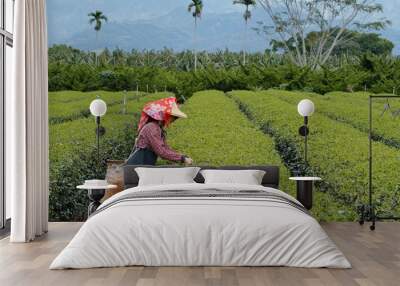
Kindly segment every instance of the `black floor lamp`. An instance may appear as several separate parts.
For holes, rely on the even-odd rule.
[[[315,108],[314,104],[311,100],[307,99],[303,99],[305,100],[300,101],[298,105],[298,112],[303,118],[304,116],[304,125],[299,128],[299,134],[304,137],[304,160],[307,168],[308,164],[308,137],[309,133],[308,122],[309,117],[313,115]]]
[[[105,128],[100,125],[101,121],[101,117],[105,115],[107,111],[107,106],[105,102],[99,98],[96,98],[98,99],[93,100],[90,105],[90,111],[92,115],[96,118],[96,130],[97,154],[97,162],[99,167],[100,165],[100,137],[104,135],[105,133]]]
[[[373,148],[372,150],[373,141],[372,136],[373,138],[373,103],[374,99],[385,99],[387,100],[396,98],[400,100],[400,96],[394,95],[370,95],[369,98],[369,182],[368,204],[364,204],[358,207],[358,212],[360,217],[359,222],[362,225],[365,221],[373,223],[369,226],[371,230],[375,230],[376,221],[381,220],[400,220],[400,217],[396,217],[391,215],[383,217],[376,214],[375,206],[373,202]],[[382,114],[383,114],[390,109],[390,105],[387,103]]]
[[[298,105],[298,112],[304,119],[304,125],[299,128],[299,134],[304,137],[304,157],[305,167],[304,172],[300,169],[298,174],[305,173],[302,175],[307,175],[308,165],[308,138],[309,132],[308,123],[309,117],[313,115],[315,108],[314,104],[310,99],[305,99],[300,101]],[[297,200],[302,203],[305,208],[309,210],[313,207],[313,185],[315,181],[319,181],[322,179],[318,177],[304,176],[298,176],[296,177],[291,177],[290,180],[296,181],[297,189]]]

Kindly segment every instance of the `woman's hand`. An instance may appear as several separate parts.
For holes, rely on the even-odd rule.
[[[187,165],[192,165],[193,164],[193,160],[189,157],[185,157],[184,164]]]

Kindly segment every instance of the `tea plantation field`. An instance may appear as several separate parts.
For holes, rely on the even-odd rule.
[[[217,166],[230,165],[275,165],[280,166],[280,188],[294,196],[296,185],[289,180],[290,172],[277,151],[277,146],[272,137],[266,135],[241,112],[234,101],[219,91],[203,91],[193,95],[182,108],[190,117],[185,120],[178,120],[170,129],[168,133],[170,144],[178,150],[182,150],[192,157],[197,165],[213,165]],[[312,213],[321,220],[331,221],[348,219],[351,210],[335,201],[329,194],[318,192],[315,197],[315,202]]]
[[[274,95],[289,103],[295,104],[304,97],[311,99],[318,107],[318,112],[336,121],[348,124],[355,128],[364,132],[368,132],[369,126],[369,109],[368,111],[369,98],[367,93],[360,92],[351,94],[342,92],[335,92],[329,93],[323,96],[311,93],[299,93],[283,91],[273,91]],[[374,139],[385,142],[388,145],[400,148],[400,99],[373,99],[373,131]],[[385,106],[388,107],[385,111]]]
[[[344,221],[357,219],[356,205],[366,200],[368,184],[368,93],[346,93],[338,92],[322,95],[311,93],[275,90],[259,91],[234,91],[226,93],[211,90],[196,93],[186,101],[182,108],[188,115],[188,119],[175,121],[168,130],[168,141],[173,148],[192,157],[197,165],[244,165],[273,164],[281,167],[281,189],[293,195],[295,191],[295,184],[287,179],[292,175],[304,173],[322,177],[324,181],[316,186],[313,215],[323,221]],[[105,159],[126,159],[132,146],[141,109],[146,102],[173,95],[169,93],[146,94],[133,92],[108,92],[102,91],[86,93],[66,91],[50,93],[49,103],[50,123],[51,196],[50,200],[51,218],[62,220],[76,220],[83,216],[81,209],[87,202],[82,198],[72,194],[70,189],[84,179],[99,173],[94,166],[95,156],[95,122],[88,110],[89,103],[98,96],[107,102],[109,109],[102,122],[107,131],[102,140],[102,175],[105,170]],[[399,212],[400,192],[398,174],[400,167],[400,117],[395,114],[400,108],[400,101],[377,101],[373,104],[374,124],[374,187],[380,212],[394,211]],[[303,139],[297,134],[303,119],[297,114],[297,103],[304,98],[312,99],[316,106],[316,112],[310,119],[309,160],[310,168],[304,168],[303,155]],[[127,104],[123,106],[124,96]]]
[[[127,158],[133,146],[138,121],[143,105],[147,102],[174,95],[169,93],[144,94],[128,93],[126,97],[126,105],[124,105],[124,93],[96,92],[89,93],[73,92],[72,91],[49,93],[49,140],[50,146],[49,150],[50,160],[50,198],[49,211],[50,219],[54,221],[80,221],[85,219],[88,200],[84,192],[76,190],[76,186],[82,183],[85,179],[103,177],[106,169],[106,159],[112,159],[123,160]],[[101,165],[97,164],[95,121],[89,111],[90,102],[98,96],[107,102],[108,106],[107,114],[102,118],[101,123],[107,130],[101,141]],[[51,120],[56,117],[60,120]]]
[[[134,134],[137,125],[137,121],[141,112],[141,107],[147,102],[174,95],[169,93],[144,94],[128,93],[126,106],[123,105],[124,97],[124,93],[98,92],[83,93],[66,91],[68,92],[54,92],[49,95],[49,109],[50,131],[50,158],[52,162],[57,162],[66,158],[73,156],[75,149],[84,150],[93,149],[96,143],[95,130],[96,127],[94,118],[90,114],[89,108],[90,102],[98,96],[106,102],[108,106],[108,110],[101,123],[106,129],[104,140],[118,136],[125,128],[129,128]],[[59,123],[50,121],[55,118],[64,118]],[[124,113],[124,107],[127,112]]]
[[[312,94],[270,90],[256,93],[245,91],[232,92],[231,96],[248,115],[255,124],[266,133],[274,137],[282,146],[291,148],[283,149],[281,157],[292,158],[294,153],[302,154],[304,145],[301,137],[297,134],[301,119],[297,113],[297,104],[301,99],[310,98],[316,103],[317,112],[310,119],[309,161],[311,168],[308,175],[316,175],[321,177],[325,180],[320,186],[320,190],[328,193],[343,206],[341,213],[348,207],[346,217],[353,218],[356,204],[366,200],[366,194],[368,187],[368,134],[366,129],[368,125],[368,101],[366,95],[354,94],[340,94],[337,99],[334,94],[324,96]],[[383,212],[393,210],[399,212],[399,182],[397,174],[400,169],[400,152],[396,147],[376,139],[373,144],[374,159],[373,172],[373,186],[375,190],[375,198],[378,204],[378,209]],[[380,135],[384,138],[395,138],[396,132],[391,133],[383,130],[393,128],[393,122],[399,119],[388,117],[379,117],[375,124]],[[382,112],[383,108],[376,103],[374,107],[374,113]],[[298,166],[294,164],[291,171],[295,171]],[[356,109],[358,113],[350,113],[351,109]],[[366,122],[362,121],[365,116]],[[332,114],[337,114],[335,118]]]

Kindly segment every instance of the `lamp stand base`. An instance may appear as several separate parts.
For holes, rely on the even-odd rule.
[[[376,222],[378,221],[391,220],[400,220],[400,217],[390,216],[377,216],[376,213],[375,207],[374,205],[364,204],[365,205],[360,205],[357,209],[359,215],[359,219],[358,221],[360,225],[364,225],[365,222],[371,222],[370,229],[372,231],[376,229]]]
[[[101,204],[100,200],[104,197],[105,193],[105,189],[91,189],[89,190],[88,191],[88,195],[90,202],[89,206],[88,207],[88,216],[89,218],[91,214],[94,213]]]

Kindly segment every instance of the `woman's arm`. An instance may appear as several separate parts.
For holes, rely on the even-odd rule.
[[[147,128],[141,131],[145,133],[146,134],[142,134],[146,137],[148,143],[153,151],[159,156],[164,159],[171,161],[180,162],[184,162],[186,157],[186,156],[180,154],[169,147],[163,139],[161,135],[161,128],[155,124],[149,124],[148,128]]]

